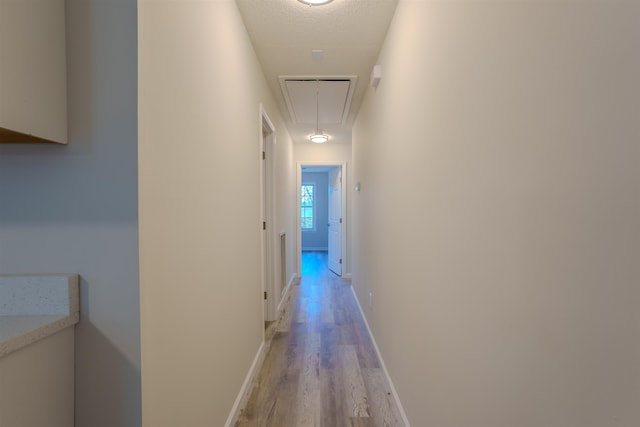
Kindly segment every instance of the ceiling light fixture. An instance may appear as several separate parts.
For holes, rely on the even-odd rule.
[[[326,143],[328,140],[328,136],[324,134],[315,134],[310,137],[311,142],[318,143]]]
[[[334,0],[297,0],[300,1],[300,2],[310,6],[314,6],[323,5],[329,3]]]
[[[326,134],[320,132],[319,127],[319,81],[316,81],[317,85],[316,92],[316,132],[310,136],[310,141],[316,143],[326,143],[329,138]]]

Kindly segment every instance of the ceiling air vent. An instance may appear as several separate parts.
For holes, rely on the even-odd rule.
[[[293,123],[304,125],[316,125],[316,119],[321,125],[338,125],[345,124],[349,113],[357,76],[308,77],[280,76],[279,79],[282,92]],[[316,91],[318,91],[318,96],[316,99]],[[316,112],[316,105],[319,110]]]

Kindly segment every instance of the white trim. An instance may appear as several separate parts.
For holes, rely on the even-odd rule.
[[[302,247],[301,249],[303,252],[308,251],[328,251],[328,247]]]
[[[225,427],[232,427],[235,423],[239,415],[239,411],[244,405],[250,396],[251,389],[250,388],[256,375],[262,366],[265,355],[265,341],[263,337],[262,342],[244,381],[225,424]]]
[[[399,410],[401,416],[406,427],[411,427],[407,417],[396,390],[394,386],[381,354],[363,311],[354,288],[351,285],[351,290],[355,299],[356,303],[364,321],[366,327],[369,335],[371,339],[382,368],[390,387],[396,404]]]
[[[347,273],[343,274],[343,279],[349,281],[353,280],[352,279],[352,274],[350,273]]]
[[[283,304],[286,300],[285,296],[287,295],[290,289],[294,282],[295,282],[301,277],[294,273],[293,273],[290,278],[287,285],[282,294],[282,298],[281,298],[277,308],[278,313],[280,313],[283,307],[282,306]]]
[[[267,292],[268,298],[264,303],[263,319],[267,321],[276,319],[278,301],[276,295],[276,286],[277,281],[275,276],[276,270],[275,266],[276,254],[280,252],[276,251],[275,225],[276,221],[275,208],[276,195],[275,190],[275,172],[276,166],[273,158],[275,153],[274,147],[276,143],[275,127],[269,117],[264,106],[260,103],[259,108],[259,158],[262,159],[262,151],[267,154],[266,160],[260,160],[260,196],[261,204],[260,209],[261,221],[265,221],[267,225],[266,230],[262,230],[262,224],[260,224],[261,248],[261,273],[262,291]],[[262,134],[266,129],[267,135]]]
[[[291,119],[294,124],[298,124],[292,103],[288,91],[286,84],[286,80],[309,81],[335,81],[348,80],[350,83],[349,88],[345,102],[345,107],[350,107],[357,83],[358,77],[357,75],[313,75],[309,76],[295,75],[280,75],[278,78],[282,94],[286,104]],[[345,108],[343,114],[341,122],[342,126],[346,124],[350,108]]]
[[[300,162],[296,162],[296,189],[295,214],[296,220],[295,224],[296,228],[296,252],[295,259],[297,272],[301,277],[302,265],[301,259],[302,247],[302,237],[300,213],[300,195],[300,189],[302,182],[302,166],[329,166],[341,168],[342,186],[342,199],[341,203],[342,217],[342,234],[341,249],[343,262],[342,266],[343,270],[343,278],[345,273],[345,267],[350,263],[349,255],[346,250],[346,244],[348,224],[347,199],[347,190],[349,187],[347,166],[349,162],[343,161],[329,161],[323,162],[304,161]]]
[[[272,122],[270,118],[269,118],[263,105],[264,104],[260,104],[260,112],[262,127],[265,127],[271,131],[272,133],[275,132],[275,127]],[[274,140],[274,144],[275,146],[275,142]]]
[[[233,427],[237,421],[240,414],[240,410],[246,405],[251,393],[251,386],[257,374],[262,367],[267,351],[267,342],[263,331],[263,335],[262,342],[255,357],[244,381],[238,394],[228,417],[225,423],[225,427]],[[300,276],[293,273],[278,305],[276,318],[278,318],[282,308],[282,303],[287,300],[287,296],[292,286]]]

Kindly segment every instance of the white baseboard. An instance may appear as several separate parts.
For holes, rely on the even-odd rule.
[[[371,339],[382,368],[385,375],[390,386],[394,399],[399,410],[401,416],[406,427],[411,427],[407,417],[396,390],[394,386],[381,354],[371,330],[368,323],[357,296],[353,287],[350,287],[359,310],[362,316],[368,332]]]
[[[293,273],[290,278],[287,285],[282,294],[282,296],[278,305],[277,309],[277,313],[280,313],[282,306],[285,302],[286,301],[286,297],[291,287],[295,281],[299,279],[300,276],[296,273]],[[277,314],[276,319],[278,316]]]
[[[264,339],[261,344],[236,399],[224,427],[232,427],[237,421],[240,409],[243,408],[250,396],[251,390],[251,386],[256,375],[262,367],[266,353],[267,344]],[[292,286],[300,276],[294,272],[290,278],[277,309],[277,314],[276,318],[278,318],[284,302]]]
[[[239,415],[239,411],[244,405],[250,396],[251,386],[256,375],[262,366],[265,355],[265,341],[263,340],[254,359],[252,364],[239,392],[224,427],[232,427],[236,422]]]
[[[303,252],[308,251],[328,251],[328,247],[303,247],[302,250]]]
[[[342,275],[342,278],[348,281],[351,281],[352,279],[352,274],[350,273],[346,273]]]

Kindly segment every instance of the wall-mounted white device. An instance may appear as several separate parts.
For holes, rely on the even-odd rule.
[[[371,73],[370,84],[371,87],[376,88],[379,84],[381,79],[382,73],[381,65],[374,65],[373,69]]]

